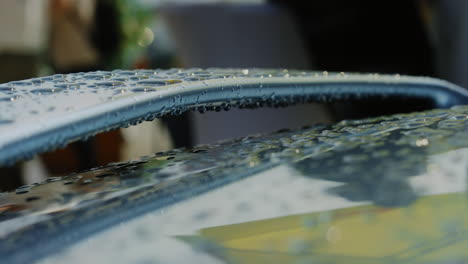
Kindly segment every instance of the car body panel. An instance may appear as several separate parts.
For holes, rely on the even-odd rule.
[[[228,109],[232,106],[245,107],[268,105],[279,106],[298,103],[313,102],[343,101],[396,98],[425,100],[431,102],[433,107],[444,108],[468,103],[468,92],[453,84],[434,78],[391,75],[330,73],[307,72],[287,70],[243,69],[211,69],[207,70],[193,69],[188,70],[172,69],[170,70],[150,70],[98,72],[63,74],[7,83],[0,86],[0,165],[10,165],[17,161],[33,157],[33,155],[60,147],[74,141],[87,138],[100,132],[136,124],[145,120],[151,120],[167,114],[178,114],[188,110]]]

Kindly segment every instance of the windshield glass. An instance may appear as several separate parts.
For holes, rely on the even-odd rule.
[[[185,263],[188,258],[204,263],[353,263],[465,263],[466,195],[465,191],[468,150],[466,126],[468,111],[465,107],[456,107],[449,110],[439,110],[353,121],[344,121],[332,126],[318,126],[295,131],[282,131],[268,136],[250,137],[186,151],[178,150],[144,158],[140,161],[114,164],[79,174],[53,179],[39,185],[20,188],[14,193],[2,194],[1,249],[8,254],[8,241],[16,240],[14,245],[31,245],[31,251],[40,254],[45,245],[62,251],[44,259],[42,263],[82,263],[85,259],[121,263],[153,260],[174,263]],[[29,238],[49,234],[49,239],[39,246]]]

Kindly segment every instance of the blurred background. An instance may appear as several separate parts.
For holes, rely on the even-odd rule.
[[[468,1],[462,0],[333,0],[321,1],[299,0],[138,0],[1,0],[0,5],[0,83],[52,74],[117,69],[216,67],[244,68],[249,67],[301,69],[305,70],[392,73],[433,76],[448,80],[468,88],[468,76],[465,72],[468,55],[468,16],[464,15],[468,8]],[[201,114],[192,112],[98,135],[88,141],[72,143],[66,148],[38,156],[32,160],[19,163],[12,167],[0,168],[0,191],[7,191],[21,185],[40,181],[52,176],[60,176],[117,161],[128,160],[177,147],[190,147],[226,139],[319,123],[330,123],[344,119],[423,110],[425,106],[410,103],[400,104],[391,103],[387,104],[369,102],[357,104],[301,105],[280,109],[234,109],[227,112]]]

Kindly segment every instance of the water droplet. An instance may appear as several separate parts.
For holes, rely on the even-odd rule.
[[[169,80],[145,80],[137,82],[137,84],[141,85],[152,86],[162,86],[174,84],[183,82],[181,81],[183,80],[176,80],[171,79]]]
[[[421,147],[429,145],[429,143],[428,139],[424,138],[426,139],[422,139],[416,140],[415,144],[417,147]]]
[[[15,88],[11,86],[0,86],[0,92],[4,92],[9,93],[15,91]]]
[[[62,91],[64,89],[56,88],[40,88],[36,89],[30,90],[31,93],[36,94],[53,94],[53,93]]]
[[[99,87],[118,87],[125,86],[125,83],[124,82],[114,81],[107,81],[103,82],[99,82],[95,84]]]
[[[9,96],[5,97],[0,97],[0,102],[9,102],[14,101],[19,98],[17,97],[19,96]]]
[[[60,89],[73,89],[75,90],[80,88],[81,87],[77,84],[71,84],[66,83],[62,84],[55,84],[54,87]]]
[[[13,123],[14,121],[15,120],[7,119],[1,119],[0,117],[0,125],[4,125]]]
[[[41,198],[37,196],[30,196],[32,197],[28,197],[24,200],[27,202],[30,202],[39,200]]]
[[[8,85],[15,86],[30,86],[34,84],[30,81],[14,81],[7,84],[10,84]]]
[[[145,75],[135,75],[137,76],[133,76],[129,78],[131,81],[136,81],[140,80],[149,79],[149,77]]]
[[[99,74],[87,74],[83,76],[84,79],[91,80],[102,80],[106,79],[106,76]]]
[[[158,90],[153,87],[136,87],[138,88],[130,89],[134,92],[147,92],[156,91]]]

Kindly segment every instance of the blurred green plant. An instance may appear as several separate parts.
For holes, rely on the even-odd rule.
[[[120,26],[121,41],[119,51],[108,61],[107,66],[111,68],[122,68],[124,69],[131,68],[134,63],[135,59],[142,55],[146,51],[145,47],[151,43],[152,39],[152,32],[147,29],[153,18],[153,13],[139,4],[137,1],[129,0],[115,0],[116,7]]]

